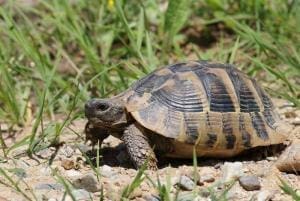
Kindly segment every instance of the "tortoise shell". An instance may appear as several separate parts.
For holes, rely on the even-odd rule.
[[[235,155],[243,150],[258,146],[264,146],[282,143],[286,137],[280,132],[286,130],[286,125],[280,121],[278,114],[274,111],[274,107],[270,98],[262,88],[251,78],[231,65],[227,64],[211,63],[204,61],[189,61],[191,62],[179,63],[161,68],[148,75],[134,84],[126,97],[126,109],[140,125],[148,129],[169,139],[173,139],[175,144],[181,144],[181,148],[185,145],[194,145],[199,152],[197,155],[228,156]]]

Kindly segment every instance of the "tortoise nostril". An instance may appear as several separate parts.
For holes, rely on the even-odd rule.
[[[105,103],[97,103],[95,107],[96,110],[102,111],[106,111],[109,107],[109,105]]]

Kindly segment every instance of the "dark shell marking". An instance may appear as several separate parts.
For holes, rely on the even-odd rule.
[[[246,148],[250,148],[251,146],[251,136],[247,130],[246,129],[244,117],[242,113],[239,116],[239,130],[242,135],[243,146]]]
[[[238,98],[240,106],[240,112],[256,112],[260,111],[260,109],[256,101],[252,91],[250,89],[247,85],[243,77],[233,68],[227,68],[226,71],[232,82],[235,90],[235,92]]]
[[[192,62],[174,64],[157,70],[133,85],[133,93],[128,99],[128,110],[139,123],[148,129],[167,137],[190,144],[195,144],[203,146],[209,149],[216,149],[222,147],[228,150],[243,149],[270,144],[274,142],[280,142],[280,137],[276,140],[269,138],[275,138],[280,135],[276,132],[277,122],[280,120],[274,110],[273,104],[267,94],[258,86],[256,82],[240,71],[235,68],[231,65],[215,64],[204,61]],[[133,102],[131,97],[137,98],[137,93],[139,101]]]
[[[235,110],[233,103],[225,87],[225,85],[223,81],[218,78],[215,74],[209,72],[205,72],[205,68],[195,72],[204,85],[205,90],[208,97],[208,101],[210,104],[210,109],[211,111],[220,112],[234,112]]]
[[[232,122],[231,122],[232,120],[230,114],[231,113],[223,113],[222,116],[222,129],[223,133],[225,136],[227,142],[226,147],[228,149],[233,149],[236,141],[236,137],[233,133]]]
[[[213,148],[213,147],[215,144],[217,140],[217,134],[213,133],[207,133],[208,139],[206,142],[206,145],[211,148]]]
[[[264,121],[258,112],[251,112],[250,114],[252,121],[253,126],[258,136],[259,137],[264,140],[267,140],[269,137],[265,126]]]
[[[188,113],[184,112],[183,114],[186,130],[187,139],[187,143],[189,143],[194,144],[198,138],[198,133],[199,121],[200,121],[199,117],[195,116],[194,113]]]

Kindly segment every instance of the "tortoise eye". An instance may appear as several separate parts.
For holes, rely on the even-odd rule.
[[[95,108],[96,110],[105,111],[109,108],[109,104],[103,103],[98,103]]]

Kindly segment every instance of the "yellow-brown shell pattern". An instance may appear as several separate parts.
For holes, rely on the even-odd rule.
[[[194,145],[203,150],[207,149],[220,150],[235,150],[239,151],[253,147],[282,143],[286,137],[280,132],[287,129],[286,125],[282,123],[274,109],[273,103],[270,98],[262,88],[252,79],[231,65],[227,64],[210,63],[205,61],[189,61],[191,62],[179,63],[161,68],[157,70],[140,80],[132,86],[132,90],[127,99],[127,109],[132,115],[142,126],[168,138],[175,139],[176,141]]]

